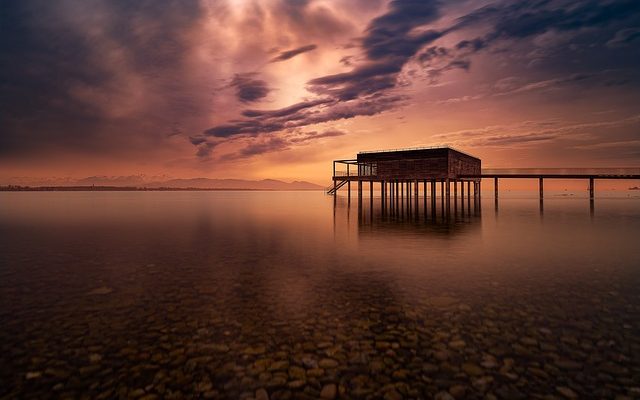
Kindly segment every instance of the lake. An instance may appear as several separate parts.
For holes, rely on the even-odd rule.
[[[492,197],[484,195],[481,206],[466,203],[453,205],[448,218],[414,203],[392,210],[380,208],[380,198],[358,204],[356,197],[331,197],[319,192],[181,191],[169,192],[0,192],[0,398],[217,398],[296,399],[329,398],[506,398],[638,398],[640,393],[640,199],[625,192],[602,194],[591,208],[584,194],[548,193],[542,210],[534,192],[506,194],[496,206]]]

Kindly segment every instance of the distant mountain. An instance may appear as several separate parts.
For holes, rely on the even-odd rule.
[[[238,189],[261,190],[320,190],[324,187],[305,181],[295,181],[288,183],[283,181],[268,179],[256,181],[252,180],[232,179],[189,178],[191,179],[174,179],[163,181],[149,183],[140,186],[151,188],[167,187],[165,188],[187,188],[210,189]]]
[[[322,186],[305,181],[286,182],[272,179],[256,180],[230,179],[195,178],[171,179],[166,176],[156,176],[150,177],[142,175],[134,175],[130,176],[93,176],[79,179],[67,178],[53,178],[39,179],[22,177],[9,179],[7,183],[2,181],[1,185],[14,185],[32,187],[44,187],[48,188],[59,187],[89,187],[93,186],[100,187],[123,188],[146,188],[153,189],[162,188],[179,189],[192,188],[197,189],[246,190],[323,190]]]

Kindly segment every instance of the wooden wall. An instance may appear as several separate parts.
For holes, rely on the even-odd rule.
[[[377,179],[392,180],[392,179],[407,180],[440,179],[455,179],[458,174],[480,174],[480,160],[447,148],[411,150],[393,152],[363,153],[357,155],[358,162],[371,162],[377,164]]]

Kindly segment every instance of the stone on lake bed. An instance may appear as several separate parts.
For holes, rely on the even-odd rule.
[[[300,367],[295,366],[291,366],[289,369],[289,377],[295,380],[300,380],[305,381],[306,379],[306,373],[304,369]]]
[[[460,398],[464,398],[466,391],[467,390],[465,386],[461,385],[455,385],[449,388],[449,393],[454,397],[457,399]]]
[[[35,372],[27,372],[25,376],[25,379],[29,380],[32,379],[40,378],[42,375],[42,373],[38,371],[33,371]]]
[[[293,380],[288,383],[288,387],[291,389],[299,389],[305,386],[306,385],[306,381],[304,380]]]
[[[258,400],[269,400],[269,395],[267,391],[263,388],[259,388],[261,389],[256,390],[255,395],[255,399]]]
[[[557,391],[565,397],[569,399],[577,399],[578,397],[576,393],[571,389],[567,387],[564,387],[560,386],[556,388]]]
[[[467,375],[474,376],[478,376],[483,374],[484,373],[483,369],[476,365],[477,364],[469,363],[463,363],[462,365],[462,369]]]
[[[323,399],[335,399],[335,398],[337,394],[337,386],[334,384],[328,384],[324,385],[320,393],[320,397]]]
[[[104,295],[109,294],[113,292],[113,289],[105,286],[101,286],[103,287],[96,288],[88,292],[87,295]]]
[[[453,396],[449,393],[445,391],[441,391],[441,392],[436,393],[434,397],[434,400],[455,400]]]
[[[465,347],[466,346],[466,342],[463,340],[454,340],[450,342],[449,343],[449,347],[453,348],[454,349],[461,349]]]
[[[439,307],[449,307],[459,303],[459,299],[453,297],[447,296],[435,296],[437,297],[432,297],[428,299],[428,301],[432,306]]]
[[[258,355],[263,354],[267,351],[266,350],[265,346],[260,345],[251,347],[253,346],[248,347],[244,350],[244,354],[249,355]]]
[[[323,375],[324,375],[324,370],[320,368],[313,368],[306,371],[306,375],[309,377],[317,378]]]
[[[325,369],[330,368],[336,368],[339,364],[337,360],[327,358],[319,361],[318,366]]]

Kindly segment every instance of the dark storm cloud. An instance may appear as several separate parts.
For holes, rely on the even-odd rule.
[[[244,103],[249,103],[257,101],[267,96],[271,90],[268,85],[264,80],[254,79],[255,73],[244,73],[242,74],[236,74],[231,82],[230,86],[235,87],[237,96],[240,101]]]
[[[288,60],[300,54],[314,50],[317,48],[317,45],[311,44],[287,51],[281,52],[275,57],[270,60],[271,63],[276,62]]]
[[[441,36],[440,32],[429,30],[417,33],[414,30],[434,21],[439,17],[439,1],[409,0],[402,1],[396,0],[390,3],[386,13],[371,21],[361,41],[361,46],[365,54],[366,60],[348,72],[319,77],[308,82],[308,88],[311,92],[321,96],[318,100],[306,101],[278,110],[245,110],[242,114],[246,119],[233,121],[214,127],[203,132],[203,136],[224,137],[228,138],[238,135],[256,136],[261,134],[278,132],[284,129],[304,127],[310,125],[363,116],[372,116],[401,105],[405,97],[391,94],[392,90],[397,87],[397,78],[405,64],[426,44],[432,42]],[[298,2],[298,6],[305,6],[308,2]]]
[[[320,139],[347,135],[342,131],[334,129],[327,130],[322,132],[312,131],[305,132],[295,129],[285,132],[279,136],[272,136],[260,138],[245,145],[239,150],[235,152],[227,154],[222,157],[223,160],[234,160],[246,158],[262,154],[286,150],[294,146],[307,145]]]
[[[489,22],[493,25],[493,29],[487,37],[491,39],[498,38],[524,38],[534,35],[543,33],[551,29],[562,31],[599,27],[615,21],[623,20],[638,14],[640,10],[640,2],[633,0],[618,0],[614,1],[588,0],[579,2],[555,1],[544,0],[529,2],[504,2],[484,7],[461,18],[458,28],[468,25],[485,24]]]
[[[3,2],[0,23],[0,123],[3,131],[0,137],[0,153],[5,154],[18,154],[51,147],[74,150],[118,151],[135,143],[143,143],[142,137],[166,136],[176,113],[191,109],[190,100],[183,96],[184,90],[174,78],[180,75],[181,63],[189,46],[186,35],[203,15],[198,1],[136,2],[123,1],[61,2],[25,0],[16,2]],[[129,132],[134,127],[121,125],[126,118],[141,120],[142,113],[148,126],[134,138]],[[132,100],[132,95],[148,89],[154,92],[154,107]],[[127,102],[134,102],[139,115],[126,115]],[[150,121],[156,119],[158,124],[152,127]]]

